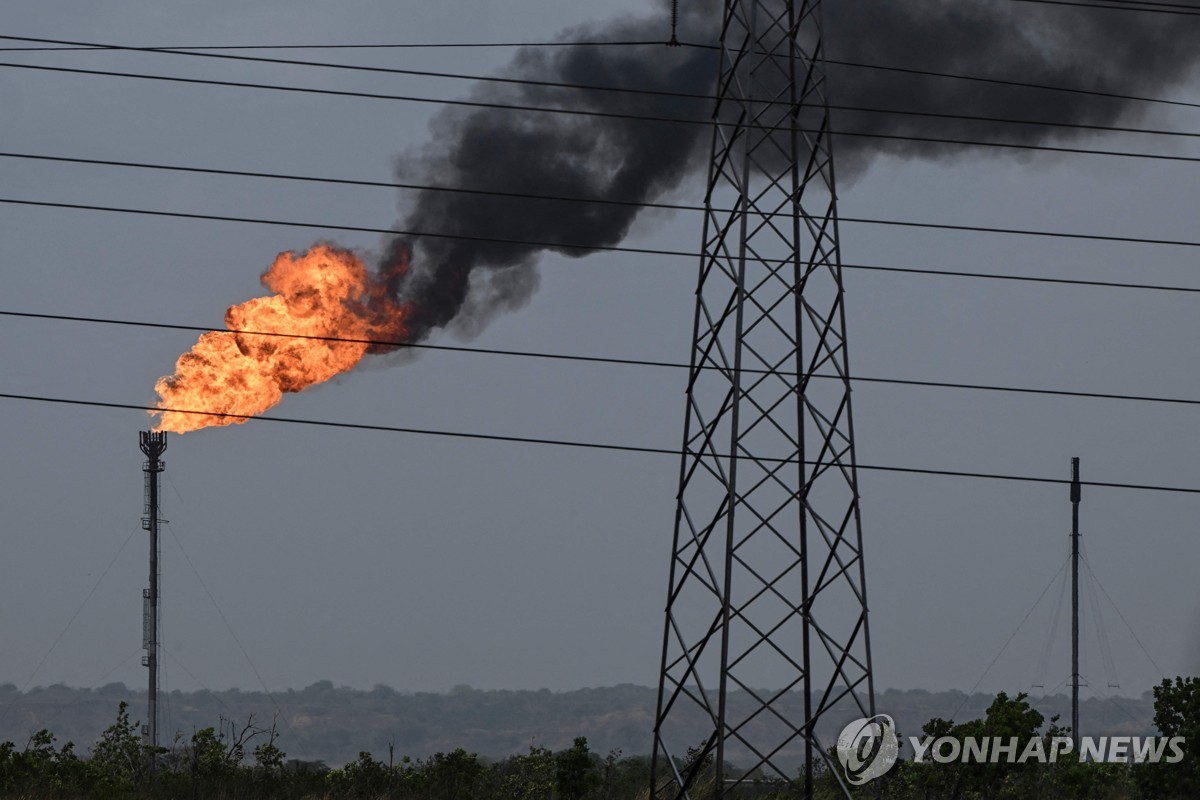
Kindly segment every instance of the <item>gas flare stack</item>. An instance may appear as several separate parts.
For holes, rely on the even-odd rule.
[[[815,766],[823,759],[845,798],[851,793],[831,752],[834,720],[875,715],[846,341],[840,250],[819,2],[805,0],[725,0],[700,268],[655,729],[653,799],[743,796],[759,780],[812,800]]]
[[[160,518],[159,499],[160,475],[166,466],[161,457],[167,446],[167,436],[166,432],[142,431],[139,435],[140,450],[148,458],[143,463],[145,486],[145,499],[142,526],[149,534],[149,588],[143,590],[143,646],[147,653],[142,659],[142,665],[148,668],[148,697],[147,722],[142,729],[144,740],[151,747],[157,747],[159,738],[157,704],[159,657],[158,651],[159,633],[159,576],[159,523],[165,521]]]

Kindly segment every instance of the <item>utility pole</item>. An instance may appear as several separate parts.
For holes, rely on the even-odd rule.
[[[1080,551],[1079,508],[1081,497],[1081,486],[1079,474],[1080,459],[1074,456],[1071,461],[1072,475],[1070,498],[1072,505],[1071,556],[1072,582],[1072,658],[1071,673],[1072,695],[1072,736],[1077,750],[1081,739],[1079,731],[1079,691],[1080,685],[1079,662],[1080,622],[1079,611],[1079,569]]]
[[[144,431],[139,433],[140,450],[148,457],[143,466],[145,481],[145,500],[142,528],[149,532],[149,588],[143,591],[143,646],[147,652],[141,663],[148,668],[148,699],[147,722],[143,727],[143,736],[146,744],[153,748],[157,748],[159,740],[157,702],[159,659],[158,649],[159,633],[158,626],[160,601],[159,588],[159,500],[160,476],[166,464],[160,458],[167,447],[167,436],[165,432]]]
[[[712,146],[708,173],[672,556],[668,584],[652,765],[651,799],[742,796],[758,776],[799,796],[812,799],[814,770],[822,760],[839,783],[842,769],[817,727],[828,718],[875,716],[847,349],[842,272],[820,6],[816,0],[725,0],[721,18]],[[742,778],[729,775],[725,762],[735,760],[745,771]]]

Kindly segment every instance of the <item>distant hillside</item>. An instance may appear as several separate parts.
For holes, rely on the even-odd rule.
[[[281,747],[292,757],[340,765],[365,750],[386,761],[391,743],[396,756],[422,757],[460,747],[491,758],[527,751],[532,744],[557,750],[569,747],[575,736],[586,736],[593,751],[603,754],[619,748],[626,756],[650,752],[656,689],[628,684],[570,691],[482,691],[463,686],[446,693],[408,693],[381,686],[369,691],[338,687],[322,680],[302,690],[288,690],[269,697],[261,692],[173,692],[160,698],[162,730],[188,736],[197,729],[218,726],[221,717],[243,723],[252,713],[257,723],[269,724],[278,711]],[[12,741],[21,748],[33,732],[45,727],[84,751],[115,718],[119,702],[129,701],[133,719],[144,717],[145,694],[116,683],[92,690],[73,689],[62,685],[33,689],[21,695],[13,684],[0,685],[0,741]],[[877,697],[878,711],[892,715],[902,735],[918,735],[923,724],[934,716],[961,721],[982,716],[994,696],[980,693],[968,697],[959,691],[887,690]],[[1085,735],[1144,734],[1152,731],[1153,705],[1149,691],[1140,698],[1090,699],[1081,704],[1081,726]],[[1059,694],[1033,702],[1047,718],[1057,713],[1069,723],[1069,697]],[[828,720],[820,732],[828,738],[856,715],[847,711],[842,718]],[[745,699],[736,694],[729,700],[735,709]],[[790,705],[800,701],[791,694],[784,701]],[[733,751],[729,758],[736,763],[740,754]]]

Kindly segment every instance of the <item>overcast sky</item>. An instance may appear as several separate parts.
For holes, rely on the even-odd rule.
[[[164,678],[168,688],[237,687],[283,689],[325,679],[348,686],[442,691],[462,682],[481,688],[566,688],[656,681],[678,466],[673,457],[254,422],[171,437],[163,493]],[[1068,542],[1070,507],[1065,486],[870,472],[860,476],[877,688],[1023,690],[1061,686],[1068,676],[1067,619],[1043,670]],[[5,400],[0,403],[0,684],[143,684],[140,616],[147,557],[137,432],[148,424],[142,413]],[[1196,360],[1200,295],[847,271],[847,310],[852,371],[869,376],[1200,398]],[[0,69],[0,138],[6,151],[389,181],[395,156],[426,142],[430,105]],[[380,236],[3,205],[0,209],[0,309],[219,326],[226,307],[262,292],[257,279],[279,251],[305,249],[319,238],[378,252]],[[1200,487],[1196,407],[866,384],[854,391],[858,456],[863,463],[1066,478],[1075,454],[1087,479]],[[376,363],[285,401],[274,413],[289,417],[675,448],[682,428],[684,372],[429,351],[410,364]],[[1014,155],[970,149],[945,162],[881,159],[839,192],[843,216],[1196,240],[1196,164],[1089,156]],[[648,10],[643,2],[582,3],[577,0],[411,2],[43,0],[6,3],[4,31],[16,35],[154,46],[544,40],[579,22]],[[1082,673],[1106,693],[1139,694],[1164,676],[1200,671],[1199,495],[1085,489],[1081,520],[1089,563],[1158,666],[1151,664],[1102,593],[1098,594],[1116,670],[1108,676],[1089,621]],[[578,260],[544,257],[539,290],[525,309],[499,318],[473,342],[476,346],[672,361],[688,359],[695,261],[609,253]],[[388,228],[405,206],[395,191],[0,159],[0,196]],[[845,225],[841,244],[846,262],[1198,286],[1194,249]],[[153,385],[196,338],[183,332],[0,318],[0,392],[140,404],[154,401]],[[444,97],[463,96],[467,83],[144,54],[88,53],[0,54],[8,61]],[[506,50],[299,51],[318,60],[469,72],[495,70],[510,54]],[[699,216],[656,213],[638,221],[628,245],[690,250],[700,243]],[[1082,140],[1085,147],[1200,154],[1170,140],[1109,136]],[[1152,112],[1142,124],[1196,130],[1200,114],[1184,109]],[[1051,588],[985,678],[983,672],[1047,586]],[[1168,94],[1200,102],[1196,77]],[[672,200],[700,202],[692,183]]]

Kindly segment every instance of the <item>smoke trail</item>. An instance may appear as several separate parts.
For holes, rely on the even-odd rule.
[[[430,143],[418,154],[400,159],[397,171],[406,178],[444,186],[637,202],[652,201],[679,184],[697,164],[697,144],[707,131],[702,125],[665,125],[644,120],[536,113],[495,109],[462,110],[444,110],[433,120]],[[411,275],[404,289],[415,302],[411,327],[415,338],[454,319],[459,330],[472,334],[496,312],[521,306],[538,284],[533,264],[542,248],[473,241],[423,238],[416,242]],[[618,245],[638,215],[637,207],[512,199],[429,191],[417,195],[401,226],[413,230],[530,241]],[[649,47],[522,49],[503,74],[510,77],[577,84],[627,87],[703,94],[711,91],[714,61],[709,50]],[[490,102],[588,110],[608,113],[703,119],[708,105],[701,101],[599,91],[488,84],[473,91],[472,97]],[[564,33],[565,38],[632,40],[646,39],[647,21],[638,20]],[[583,250],[550,247],[568,256],[585,255]],[[389,260],[411,243],[396,242]]]
[[[1169,15],[1037,6],[1004,0],[826,0],[823,7],[827,58],[1132,94],[1156,94],[1187,76],[1200,55],[1188,30],[1190,20]],[[675,188],[704,162],[709,130],[703,126],[500,110],[451,108],[434,118],[430,145],[398,163],[401,178],[444,186],[638,201],[652,201]],[[398,290],[415,307],[409,322],[414,342],[451,323],[459,333],[474,335],[495,313],[520,307],[537,287],[537,256],[547,249],[578,258],[585,250],[427,238],[394,241],[384,261],[388,265],[413,250],[412,266]],[[1105,125],[1141,114],[1137,104],[1108,98],[1009,87],[831,65],[828,100],[836,106],[868,106]],[[427,191],[416,195],[401,222],[405,229],[529,241],[615,245],[623,239],[638,214],[636,208],[527,200]],[[661,47],[522,49],[502,74],[538,80],[710,94],[717,67],[713,50]],[[487,83],[471,95],[491,102],[703,119],[712,112],[712,101]],[[1069,129],[834,111],[834,128],[873,133],[996,140],[1036,144],[1082,136]],[[928,143],[846,137],[837,139],[838,172],[843,178],[861,173],[879,154],[923,158],[978,157],[978,150]],[[563,37],[614,40],[668,38],[666,7],[657,16],[568,31]],[[679,39],[711,43],[720,20],[720,4],[709,0],[685,5]]]
[[[1186,78],[1200,58],[1193,22],[1172,15],[1032,5],[1011,0],[908,0],[902,4],[883,0],[825,3],[827,57],[843,61],[888,65],[1129,95],[1160,96],[1167,87]],[[831,66],[830,73],[832,104],[1099,125],[1140,116],[1147,104],[1073,93],[1027,89],[866,69]],[[1039,144],[1076,138],[1087,134],[1062,128],[844,112],[835,114],[835,127],[864,132]],[[874,157],[884,153],[923,158],[977,157],[980,150],[937,144],[844,137],[837,142],[840,172],[864,169]]]

